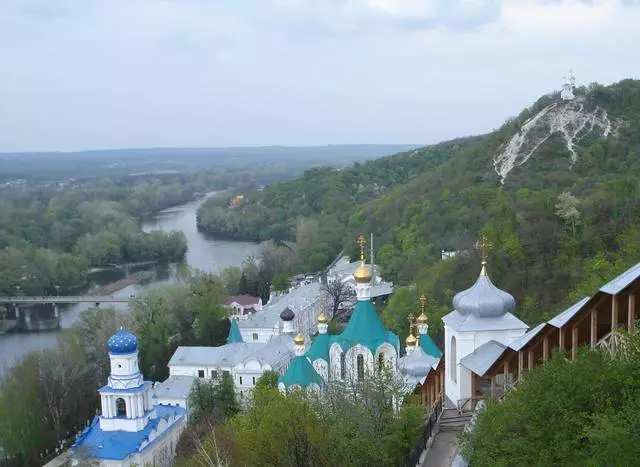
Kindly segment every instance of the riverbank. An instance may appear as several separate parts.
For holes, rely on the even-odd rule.
[[[151,271],[139,271],[117,281],[90,291],[88,295],[95,296],[107,296],[119,291],[131,285],[138,284],[146,280],[150,280],[156,275]]]
[[[143,262],[137,262],[121,264],[114,265],[102,267],[95,267],[88,270],[88,275],[106,271],[110,271],[120,269],[126,269],[139,267],[156,265],[159,261],[145,261]]]
[[[196,212],[199,206],[206,198],[206,196],[194,201],[160,211],[154,217],[143,219],[140,225],[141,230],[148,233],[155,230],[170,231],[181,231],[187,239],[188,249],[183,264],[191,268],[211,273],[218,274],[225,268],[234,266],[240,267],[247,255],[256,254],[259,249],[259,244],[251,242],[237,242],[214,238],[199,232],[196,226]],[[145,269],[154,275],[129,285],[121,281],[125,279],[123,269],[108,270],[97,272],[88,279],[95,288],[104,287],[117,282],[124,287],[110,294],[119,297],[141,296],[148,289],[177,281],[178,268],[175,264],[154,264]],[[58,332],[24,333],[14,333],[10,332],[0,336],[0,379],[4,368],[10,367],[31,351],[45,350],[55,347],[58,337]],[[60,305],[60,328],[71,329],[83,311],[93,306],[92,302],[72,305]],[[111,305],[125,313],[129,310],[127,303],[115,303]],[[75,290],[73,295],[86,294],[89,287],[85,284]]]

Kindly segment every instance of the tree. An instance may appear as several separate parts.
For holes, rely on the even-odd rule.
[[[570,226],[572,234],[575,238],[576,230],[576,226],[580,224],[581,214],[579,210],[578,211],[579,202],[578,198],[573,195],[569,192],[562,192],[558,197],[558,202],[555,207],[556,209],[556,214],[566,223]]]
[[[238,294],[242,275],[241,268],[233,266],[235,267],[228,267],[223,269],[220,274],[221,279],[225,287],[227,293],[232,296]]]
[[[463,441],[464,453],[474,466],[541,465],[609,465],[614,458],[616,465],[634,465],[640,455],[640,430],[635,422],[640,415],[640,399],[638,390],[640,378],[640,337],[637,333],[627,338],[627,345],[620,345],[621,351],[613,357],[600,350],[584,349],[575,361],[569,361],[560,355],[526,375],[516,391],[509,392],[502,402],[490,404],[479,416],[473,432],[465,435]]]
[[[338,279],[330,283],[326,282],[321,285],[321,291],[325,293],[328,299],[328,310],[332,319],[338,318],[349,311],[355,303],[354,296],[350,284]]]
[[[253,401],[247,411],[231,420],[229,427],[235,441],[238,445],[237,458],[233,460],[238,464],[254,466],[265,465],[326,465],[323,461],[323,429],[310,401],[301,393],[284,396],[276,389],[256,389],[253,395]]]
[[[24,465],[38,465],[40,453],[55,442],[50,432],[42,421],[41,413],[44,408],[38,394],[39,366],[39,353],[30,353],[15,366],[6,372],[0,386],[0,444],[8,456],[15,456],[23,460]]]
[[[195,315],[195,323],[194,336],[198,345],[207,346],[215,346],[223,344],[228,334],[229,326],[227,318],[228,311],[223,305],[227,298],[227,295],[221,282],[216,276],[205,274],[193,277],[189,283],[191,300],[190,301],[191,306]]]
[[[196,425],[203,423],[212,423],[219,424],[224,422],[239,412],[239,404],[236,397],[234,384],[230,375],[224,375],[216,379],[195,379],[189,394],[189,419],[191,424]]]
[[[100,308],[96,307],[92,307],[82,311],[74,326],[86,356],[87,361],[97,373],[96,378],[100,381],[106,380],[110,370],[110,361],[107,349],[107,342],[109,338],[115,334],[120,327],[130,330],[134,330],[135,326],[133,320],[133,316],[119,312],[113,307]]]
[[[277,389],[278,380],[279,376],[277,372],[271,370],[267,370],[260,376],[256,382],[255,388],[260,389]]]
[[[271,286],[275,291],[280,292],[286,291],[289,287],[289,283],[287,275],[283,273],[274,276],[272,280]]]

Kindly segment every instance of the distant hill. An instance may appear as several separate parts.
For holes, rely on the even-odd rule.
[[[260,239],[295,239],[297,218],[315,219],[318,224],[316,241],[302,254],[317,261],[329,258],[343,247],[352,252],[356,233],[374,231],[377,239],[376,258],[386,277],[400,284],[417,283],[417,288],[393,298],[390,309],[403,298],[417,299],[417,289],[428,293],[436,316],[450,306],[452,294],[469,286],[477,274],[478,259],[472,254],[462,255],[453,260],[441,261],[441,249],[473,252],[472,243],[482,231],[494,244],[490,269],[497,282],[516,296],[521,316],[533,323],[546,313],[555,312],[576,294],[589,291],[590,276],[614,271],[630,261],[640,261],[640,80],[625,80],[610,86],[592,85],[575,89],[576,101],[562,102],[557,92],[541,97],[534,105],[490,134],[446,142],[378,159],[343,170],[311,169],[295,180],[276,184],[250,197],[242,208],[230,211],[215,205],[201,211],[201,227],[211,232],[233,237]],[[397,320],[398,332],[406,328],[406,321]],[[403,306],[416,306],[407,301]]]
[[[219,167],[230,168],[252,167],[269,164],[286,164],[292,167],[304,168],[319,164],[341,166],[414,148],[419,145],[366,145],[334,145],[311,147],[294,147],[278,146],[256,147],[204,148],[158,148],[99,150],[72,152],[0,153],[0,181],[29,177],[62,178],[72,177],[79,178],[101,176],[124,175],[142,172],[184,171]]]

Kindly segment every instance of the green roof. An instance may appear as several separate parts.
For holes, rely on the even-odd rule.
[[[238,323],[236,319],[231,319],[231,324],[227,340],[226,342],[227,344],[232,343],[237,343],[244,342],[241,334],[239,328]]]
[[[283,383],[287,388],[297,384],[303,388],[307,388],[310,384],[315,383],[322,386],[325,383],[315,370],[309,360],[306,356],[296,356],[291,362],[284,375],[279,378],[279,382]]]
[[[419,342],[420,346],[425,353],[432,356],[436,358],[440,358],[443,354],[441,350],[437,346],[429,334],[421,334],[419,337]]]
[[[335,336],[334,342],[339,343],[343,351],[344,351],[357,344],[361,344],[367,347],[374,353],[378,346],[384,343],[389,343],[398,350],[399,340],[395,334],[386,330],[383,325],[371,301],[367,300],[358,300],[353,313],[346,328],[339,336]]]
[[[306,353],[306,355],[312,362],[319,358],[329,361],[329,349],[331,341],[331,336],[325,332],[324,334],[320,333],[314,339],[309,349]]]

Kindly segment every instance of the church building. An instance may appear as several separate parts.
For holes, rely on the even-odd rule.
[[[357,298],[357,302],[347,325],[341,335],[327,335],[327,317],[321,312],[318,317],[318,334],[307,351],[303,353],[303,348],[297,348],[295,358],[279,381],[278,388],[284,392],[293,388],[315,388],[333,380],[348,384],[352,384],[362,381],[367,374],[371,374],[377,369],[384,367],[397,371],[400,348],[398,336],[385,329],[371,300],[371,285],[372,276],[371,269],[365,264],[364,257],[365,240],[361,236],[360,241],[361,252],[360,265],[353,273]],[[304,346],[303,336],[298,336],[297,345]]]
[[[101,415],[95,417],[91,423],[78,437],[72,448],[72,459],[73,465],[83,464],[88,461],[93,465],[113,467],[136,465],[168,466],[172,464],[178,439],[186,423],[185,407],[153,404],[152,383],[144,380],[138,366],[137,337],[122,328],[108,340],[108,349],[111,369],[107,384],[99,389],[101,400]]]

